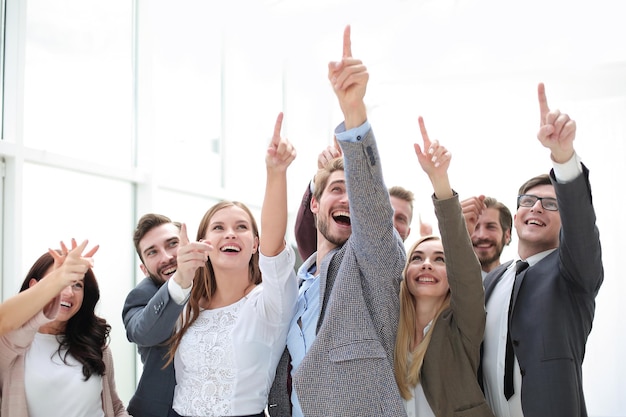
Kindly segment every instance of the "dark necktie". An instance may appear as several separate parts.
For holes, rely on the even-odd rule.
[[[530,265],[525,261],[518,260],[516,266],[516,273],[515,278],[511,292],[511,296],[508,313],[507,340],[505,356],[504,390],[504,394],[507,401],[513,395],[514,391],[513,379],[514,369],[514,352],[510,332],[511,320],[511,316],[513,304],[513,296],[515,289],[518,276]]]

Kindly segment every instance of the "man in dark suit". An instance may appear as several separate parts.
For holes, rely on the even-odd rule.
[[[520,260],[528,263],[528,268],[516,275],[515,262],[505,263],[487,275],[485,285],[487,317],[482,364],[482,375],[486,398],[497,417],[587,417],[582,385],[582,366],[587,338],[591,330],[595,309],[595,299],[604,278],[599,236],[586,167],[582,165],[573,145],[576,129],[575,123],[568,115],[549,109],[543,84],[539,84],[538,90],[541,120],[538,138],[543,146],[550,149],[553,168],[550,174],[533,178],[520,187],[514,223],[518,236],[518,253]]]
[[[135,417],[167,417],[171,408],[175,383],[174,367],[172,363],[166,366],[168,347],[166,343],[174,331],[177,320],[189,296],[191,289],[191,282],[176,282],[175,273],[178,267],[177,255],[181,225],[173,222],[166,216],[151,213],[142,216],[137,225],[133,238],[136,250],[142,263],[139,267],[146,276],[128,295],[124,304],[122,316],[129,341],[136,344],[143,364],[143,371],[135,393],[129,402],[128,412]]]

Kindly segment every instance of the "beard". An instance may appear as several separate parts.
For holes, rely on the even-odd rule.
[[[499,261],[501,255],[505,244],[504,237],[500,242],[495,242],[494,246],[495,251],[493,255],[489,255],[479,256],[479,261],[482,266],[486,265],[490,265],[495,262]],[[494,242],[485,240],[481,240],[476,242],[476,244],[485,243],[494,243]]]
[[[339,246],[343,245],[347,240],[349,236],[335,235],[331,234],[329,230],[330,228],[329,224],[329,220],[327,216],[318,216],[317,227],[320,232],[324,237],[325,239],[334,245]]]

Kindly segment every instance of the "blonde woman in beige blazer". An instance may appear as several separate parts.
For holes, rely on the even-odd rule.
[[[480,265],[474,253],[457,194],[452,190],[447,173],[451,157],[450,153],[436,141],[430,141],[421,116],[418,121],[424,142],[423,149],[415,143],[415,150],[420,165],[431,181],[434,189],[433,201],[441,236],[424,236],[413,245],[408,253],[400,291],[401,307],[394,361],[396,379],[409,417],[450,417],[457,416],[480,417],[493,417],[480,388],[477,377],[485,320],[484,297]]]

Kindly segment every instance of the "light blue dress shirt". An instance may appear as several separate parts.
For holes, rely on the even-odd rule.
[[[316,273],[316,252],[302,264],[298,271],[298,277],[302,282],[300,286],[295,314],[290,324],[287,340],[287,346],[291,356],[291,361],[292,367],[291,374],[292,378],[296,370],[314,341],[316,336],[316,329],[320,311],[320,284],[318,276],[314,276]],[[291,393],[292,413],[292,417],[304,417],[296,394],[295,388]]]

